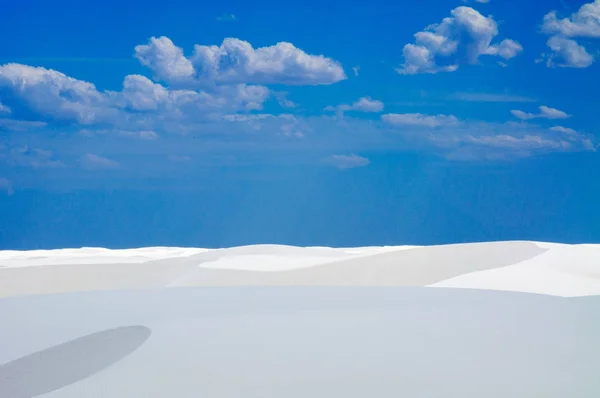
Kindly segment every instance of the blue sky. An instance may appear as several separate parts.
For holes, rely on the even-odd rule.
[[[85,2],[27,0],[4,5],[0,20],[0,248],[175,245],[212,247],[266,242],[308,245],[423,244],[505,239],[530,239],[575,242],[600,242],[599,107],[600,1],[428,0],[407,3],[375,0],[365,3],[311,0],[298,3],[229,1],[209,3],[176,0],[169,3],[124,1]]]

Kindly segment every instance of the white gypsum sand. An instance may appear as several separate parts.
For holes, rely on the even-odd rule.
[[[89,248],[45,251],[0,252],[0,297],[20,295],[77,291],[202,286],[419,286],[506,290],[562,296],[578,296],[600,294],[600,245],[572,245],[521,241],[477,243],[452,245],[349,248],[303,247],[276,245],[257,245],[220,249],[170,248],[150,248],[115,250]]]
[[[552,296],[507,292],[447,289],[364,287],[226,287],[218,288],[177,288],[36,295],[0,299],[0,342],[0,397],[87,398],[173,397],[182,398],[346,397],[479,398],[533,397],[556,398],[597,398],[599,392],[600,336],[600,297],[566,299]]]

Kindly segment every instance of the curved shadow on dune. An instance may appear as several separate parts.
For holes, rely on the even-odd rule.
[[[263,272],[240,270],[198,268],[172,283],[168,287],[193,286],[324,286],[427,286],[451,278],[478,271],[504,267],[528,260],[547,251],[530,242],[493,242],[422,247],[405,250],[392,251],[318,265],[310,267],[276,272]]]
[[[150,336],[152,330],[143,326],[128,326],[106,330],[81,337],[31,354],[4,364],[0,366],[0,396],[8,398],[29,398],[53,391],[87,378],[116,363],[137,350]]]

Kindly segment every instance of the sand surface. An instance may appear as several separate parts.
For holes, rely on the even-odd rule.
[[[0,297],[78,291],[200,286],[419,286],[503,290],[544,294],[568,297],[600,294],[600,245],[570,245],[550,243],[517,241],[461,244],[456,245],[347,248],[303,247],[276,245],[258,245],[219,249],[183,248],[150,248],[115,250],[91,248],[42,251],[0,251]]]
[[[142,397],[285,398],[323,397],[504,398],[508,397],[591,398],[600,397],[600,246],[529,242],[493,242],[442,246],[339,248],[260,245],[218,249],[184,248],[148,248],[117,250],[91,248],[28,252],[0,251],[0,398],[119,398]]]
[[[56,294],[0,299],[0,342],[0,397],[86,398],[177,397],[248,398],[363,397],[468,398],[542,397],[547,398],[597,398],[600,393],[600,341],[600,297],[567,299],[543,295],[462,289],[445,289],[366,287],[227,287],[219,288],[181,288]]]

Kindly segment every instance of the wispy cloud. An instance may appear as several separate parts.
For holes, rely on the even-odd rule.
[[[216,18],[216,20],[222,22],[231,22],[238,21],[238,17],[234,14],[224,14]]]
[[[81,157],[81,163],[84,168],[90,170],[112,170],[120,168],[120,164],[116,161],[112,159],[92,153],[88,153]]]
[[[547,106],[543,105],[539,107],[539,112],[535,114],[533,113],[529,113],[519,110],[512,110],[510,111],[512,115],[522,120],[528,120],[537,118],[542,119],[565,119],[571,117],[566,112],[553,108]]]
[[[431,128],[445,126],[451,126],[459,124],[459,120],[453,115],[429,115],[418,113],[410,113],[400,114],[391,113],[382,115],[382,120],[390,125],[399,126],[418,126]]]
[[[47,126],[47,123],[38,121],[31,121],[0,118],[0,131],[4,130],[7,131],[16,131],[14,132],[27,131],[37,129]]]
[[[12,113],[12,110],[1,102],[0,103],[0,114],[8,114]]]
[[[288,93],[286,92],[273,92],[273,94],[276,100],[281,107],[286,109],[293,108],[297,106],[297,104],[288,98],[287,97]]]
[[[507,94],[479,93],[459,92],[449,96],[448,99],[452,100],[472,102],[488,102],[511,103],[523,103],[536,102],[536,99],[531,98],[523,96]]]
[[[334,166],[339,169],[348,169],[362,167],[369,165],[370,163],[369,159],[355,154],[345,155],[335,154],[325,159],[326,162]]]
[[[336,111],[342,113],[348,111],[369,112],[373,113],[377,113],[383,111],[384,105],[382,101],[372,99],[371,97],[363,97],[351,104],[343,104],[335,106],[328,106],[323,110],[328,111]]]
[[[5,193],[9,196],[14,195],[14,191],[12,181],[6,178],[2,177],[0,177],[0,191],[6,192]]]
[[[49,150],[37,148],[32,148],[26,145],[8,147],[6,152],[0,154],[0,160],[11,166],[22,167],[36,169],[43,169],[60,168],[65,167],[64,162],[56,158],[52,150]]]

